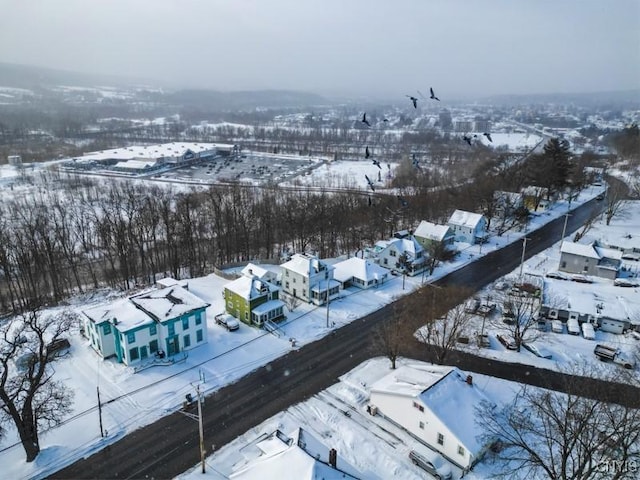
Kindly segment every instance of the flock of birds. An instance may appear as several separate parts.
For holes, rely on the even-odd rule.
[[[373,158],[372,153],[367,145],[365,148],[365,159],[371,159],[373,164],[381,170],[382,168],[379,160]],[[465,133],[462,137],[463,140],[471,146],[473,145],[473,139],[478,137],[477,133],[471,136]],[[405,95],[411,102],[414,108],[417,110],[419,98],[412,95]],[[420,171],[421,168],[419,162],[414,152],[412,155],[412,163],[413,167]],[[371,128],[371,124],[367,117],[366,112],[364,112],[361,119],[361,123]],[[375,193],[375,184],[365,173],[365,178],[370,189]],[[436,96],[432,87],[430,87],[430,100],[439,101],[441,100]],[[407,207],[408,203],[407,200],[398,195],[397,197],[402,207]],[[490,133],[486,132],[481,135],[486,137],[489,142],[493,142]],[[419,90],[417,92],[423,100],[428,100]],[[388,122],[388,118],[384,118],[382,122]],[[371,197],[369,197],[369,205],[372,205]]]

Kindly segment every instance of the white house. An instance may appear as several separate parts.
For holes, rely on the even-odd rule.
[[[563,241],[561,247],[561,255],[560,259],[559,270],[570,273],[574,273],[597,276],[610,279],[615,279],[621,266],[623,253],[621,251],[608,248],[600,247],[595,244],[581,244],[573,242]]]
[[[308,431],[300,428],[288,435],[278,430],[256,443],[251,450],[247,462],[235,470],[228,478],[235,480],[292,479],[301,480],[316,480],[320,479],[333,480],[343,479],[348,480],[355,480],[360,478],[359,472],[342,458],[335,449],[330,449]]]
[[[480,214],[459,210],[455,210],[449,219],[448,224],[451,228],[454,234],[455,241],[473,244],[478,243],[485,240],[487,236],[486,229],[486,220],[484,216]]]
[[[319,305],[326,303],[328,291],[329,299],[335,297],[339,293],[340,283],[333,279],[334,267],[314,256],[305,254],[293,254],[291,260],[281,265],[282,273],[282,290],[287,293],[308,303],[312,303]]]
[[[405,254],[408,261],[408,275],[414,275],[423,269],[426,261],[424,247],[412,236],[402,238],[395,238],[388,240],[377,241],[373,248],[368,249],[368,254],[381,266],[403,274],[403,267],[398,260]]]
[[[89,339],[93,348],[104,358],[115,356],[119,362],[129,365],[144,362],[148,357],[157,355],[170,357],[180,352],[194,348],[207,342],[206,319],[206,308],[210,305],[179,286],[173,286],[141,294],[125,299],[118,300],[109,304],[88,309],[83,311],[85,336]]]
[[[390,271],[369,260],[356,257],[353,257],[348,259],[334,264],[334,279],[338,281],[342,284],[342,288],[353,286],[364,289],[383,284],[390,276]]]
[[[252,263],[248,263],[241,271],[242,276],[252,276],[256,277],[260,280],[271,283],[275,285],[279,285],[280,283],[279,275],[275,272],[258,265]]]
[[[474,384],[470,376],[454,367],[434,366],[418,366],[404,365],[386,375],[371,386],[370,395],[370,404],[384,417],[407,431],[420,442],[443,455],[447,460],[467,471],[481,459],[488,445],[481,445],[476,438],[483,431],[475,424],[476,416],[474,408],[484,401],[489,401],[485,394]]]

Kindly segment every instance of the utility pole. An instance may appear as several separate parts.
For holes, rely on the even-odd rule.
[[[326,309],[326,327],[329,328],[329,313],[330,297],[329,292],[330,294],[329,283],[330,281],[327,273],[327,280],[326,278],[327,283],[326,294],[326,300],[327,304]]]
[[[199,385],[196,388],[198,399],[198,411],[199,433],[199,441],[201,461],[202,471],[203,475],[205,472],[205,453],[204,442],[203,429],[202,406],[202,402]]]
[[[99,422],[101,435],[104,439],[104,435],[102,417],[101,402],[100,397],[99,386],[97,386],[97,396],[98,402]]]
[[[524,257],[525,259],[526,244],[528,239],[525,235],[525,237],[523,237],[523,246],[521,260],[519,278],[520,276],[520,282],[522,279],[523,271]]]
[[[566,230],[568,218],[568,217],[572,215],[567,212],[564,216],[565,216],[565,219],[562,234],[560,246],[561,249],[564,241]]]

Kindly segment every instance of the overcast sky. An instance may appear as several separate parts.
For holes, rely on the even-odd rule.
[[[27,64],[94,73],[105,73],[148,78],[154,81],[227,90],[252,89],[297,89],[327,94],[402,95],[433,86],[439,96],[520,93],[588,92],[640,88],[640,0],[110,0],[0,0],[0,62]]]

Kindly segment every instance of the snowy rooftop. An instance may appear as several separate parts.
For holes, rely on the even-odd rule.
[[[173,286],[131,297],[131,302],[138,306],[160,321],[177,317],[195,310],[205,308],[210,305],[181,287],[179,286]]]
[[[241,271],[241,274],[245,276],[255,276],[261,279],[266,279],[265,277],[272,275],[271,271],[266,269],[261,266],[252,263],[248,263]]]
[[[469,228],[475,228],[483,217],[481,214],[463,211],[461,210],[455,210],[451,216],[448,222],[450,225],[454,225],[461,226]]]
[[[113,323],[113,319],[117,319],[118,325],[118,330],[122,332],[144,325],[154,323],[153,319],[143,311],[139,309],[128,299],[120,299],[106,305],[99,306],[82,311],[89,319],[97,325],[105,322],[109,322]]]
[[[304,254],[294,254],[291,259],[291,260],[281,265],[281,268],[285,268],[291,271],[307,276],[314,275],[325,268],[330,270],[334,268],[322,260],[318,259],[317,257]]]
[[[184,155],[188,151],[198,153],[207,152],[219,149],[226,150],[234,146],[226,144],[205,143],[173,142],[169,143],[145,146],[133,146],[101,151],[88,152],[80,158],[84,160],[95,160],[118,159],[123,160],[148,159],[154,159],[166,157],[175,157]]]
[[[418,368],[413,366],[403,365],[375,382],[371,387],[371,391],[387,392],[412,397],[417,397],[424,391],[436,383],[453,370],[453,367],[443,366],[431,366],[423,368]]]
[[[278,288],[268,282],[260,280],[259,278],[251,276],[244,275],[224,286],[225,288],[247,300],[254,298],[270,291],[276,291]]]
[[[277,300],[270,300],[252,309],[252,312],[257,315],[263,314],[273,310],[279,307],[284,307],[284,302],[280,300],[276,299]]]
[[[600,259],[600,257],[592,245],[586,245],[572,242],[564,241],[561,246],[561,252],[564,253],[597,259]]]
[[[425,238],[430,240],[441,241],[445,238],[446,234],[450,231],[450,227],[447,225],[440,225],[429,222],[422,220],[414,232],[414,236],[419,237]]]
[[[341,262],[336,263],[333,265],[335,269],[334,276],[335,279],[343,282],[354,277],[365,280],[380,279],[389,274],[389,270],[374,263],[368,260],[355,257],[353,257]]]
[[[124,161],[121,161],[116,164],[114,168],[137,170],[141,170],[155,166],[156,162],[155,161],[133,160],[128,160]]]

